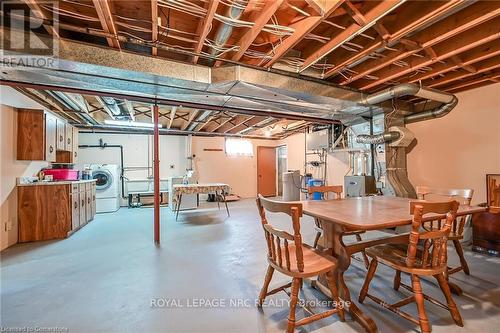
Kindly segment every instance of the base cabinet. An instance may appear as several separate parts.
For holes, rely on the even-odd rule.
[[[59,184],[44,184],[21,186],[18,187],[18,208],[19,230],[19,242],[26,242],[66,238],[93,219],[95,215],[95,209],[92,204],[93,192],[95,189],[95,181],[90,182],[78,182]],[[82,193],[79,189],[83,188]],[[89,188],[88,192],[85,188]]]

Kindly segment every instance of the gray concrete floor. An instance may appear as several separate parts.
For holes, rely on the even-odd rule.
[[[177,222],[169,208],[162,208],[162,241],[159,247],[153,246],[152,221],[152,208],[122,209],[115,213],[98,215],[94,221],[68,239],[56,241],[19,244],[1,252],[1,328],[28,327],[61,328],[65,331],[76,332],[283,332],[286,326],[287,309],[287,296],[283,293],[272,295],[269,306],[260,311],[253,304],[258,294],[266,269],[265,243],[254,200],[230,203],[231,217],[227,218],[224,210],[219,211],[212,204],[196,211],[181,213]],[[455,327],[448,312],[430,303],[426,304],[434,332],[462,331],[483,333],[500,331],[500,260],[467,251],[466,255],[471,266],[472,276],[468,277],[459,272],[451,278],[465,290],[464,296],[455,298],[465,322],[465,328]],[[366,300],[361,309],[373,317],[381,332],[408,332],[419,331],[416,326]],[[336,316],[302,327],[298,332],[362,332],[361,327],[352,321],[340,322]],[[393,272],[382,265],[374,281],[372,291],[386,299],[394,300],[403,295],[391,289]],[[345,276],[352,294],[356,300],[366,272],[361,263],[355,262]],[[311,242],[314,236],[313,221],[307,217],[302,221],[304,241]],[[301,296],[309,299],[324,300],[322,294],[306,286]],[[434,283],[423,283],[424,292],[441,298],[439,290]],[[289,223],[283,216],[273,215],[271,220],[285,228]],[[288,279],[276,273],[271,286],[284,282]],[[414,306],[409,304],[407,311],[415,314]],[[206,305],[202,307],[194,303],[203,301]],[[305,314],[302,310],[298,312],[299,319]],[[449,260],[457,262],[453,254]]]

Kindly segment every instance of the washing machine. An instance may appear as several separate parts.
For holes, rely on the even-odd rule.
[[[121,174],[119,165],[107,164],[93,164],[89,166],[92,171],[92,178],[96,180],[96,213],[115,212],[120,208],[120,176]]]

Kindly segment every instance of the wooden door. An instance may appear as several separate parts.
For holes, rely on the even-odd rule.
[[[65,135],[66,137],[65,128],[65,124],[61,119],[57,119],[56,124],[57,122],[57,131],[56,129],[57,134],[57,138],[56,149],[59,150],[65,150],[66,148]]]
[[[72,141],[72,150],[71,148],[72,154],[72,161],[73,163],[77,163],[78,159],[78,154],[79,136],[78,138],[79,133],[78,129],[76,127],[72,127]]]
[[[72,152],[73,144],[73,126],[70,125],[66,123],[65,126],[65,139],[66,137],[65,146],[65,150],[71,152]]]
[[[80,208],[79,197],[79,193],[78,191],[71,193],[72,199],[71,203],[72,205],[72,230],[74,230],[78,228],[80,224]]]
[[[45,148],[46,160],[50,162],[56,162],[56,137],[57,133],[56,128],[56,118],[46,112],[45,117],[45,144],[46,142]]]
[[[274,147],[257,146],[257,189],[258,193],[264,196],[276,196],[276,151]]]

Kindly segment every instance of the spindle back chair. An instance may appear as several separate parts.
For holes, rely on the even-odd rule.
[[[462,318],[453,300],[445,275],[447,268],[447,239],[450,232],[452,223],[456,219],[456,215],[459,205],[458,201],[440,202],[423,202],[410,202],[410,212],[413,216],[412,229],[409,235],[409,241],[407,247],[403,244],[386,244],[368,248],[365,252],[372,258],[365,281],[360,293],[359,299],[361,303],[368,297],[385,308],[420,326],[423,333],[431,332],[430,324],[424,306],[424,299],[442,307],[448,310],[457,325],[463,326]],[[379,262],[396,270],[396,276],[394,280],[394,289],[398,290],[401,286],[415,294],[393,304],[389,304],[377,297],[368,293],[369,285],[375,274],[376,269]],[[434,276],[437,280],[440,287],[447,301],[447,305],[423,293],[420,281],[420,276]],[[427,231],[421,228],[424,218],[428,214],[446,215],[441,228]],[[412,302],[416,302],[419,316],[415,318],[399,308]],[[401,282],[401,271],[411,275],[412,287]],[[429,219],[428,215],[425,220]]]
[[[288,333],[293,332],[295,327],[307,324],[324,318],[337,313],[342,321],[344,320],[344,312],[333,275],[337,265],[337,260],[328,254],[322,253],[302,243],[302,238],[300,230],[300,219],[302,215],[302,204],[297,202],[280,202],[267,199],[259,194],[256,201],[264,231],[267,247],[267,259],[269,264],[264,283],[259,296],[259,305],[262,306],[266,297],[291,287],[290,298],[290,309],[287,328]],[[320,313],[314,314],[297,321],[295,317],[295,309],[298,302],[298,293],[302,283],[302,279],[319,275],[325,273],[335,305],[333,309]],[[293,234],[276,228],[270,224],[265,212],[284,213],[291,217],[292,222]],[[292,282],[268,291],[268,288],[275,270],[280,272],[292,278]]]
[[[442,189],[423,186],[417,186],[416,191],[419,199],[430,201],[446,198],[450,200],[455,200],[459,199],[460,204],[470,206],[474,191],[473,189]],[[448,240],[452,242],[460,261],[460,266],[453,268],[449,267],[446,274],[450,275],[463,270],[465,274],[469,275],[470,271],[464,255],[463,249],[460,241],[463,239],[464,228],[468,218],[471,216],[465,215],[456,218],[452,223],[451,230]],[[441,229],[442,220],[440,220],[424,223],[424,228],[430,230]]]

